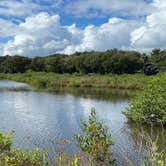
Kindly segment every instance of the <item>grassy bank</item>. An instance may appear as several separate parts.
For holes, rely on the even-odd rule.
[[[10,80],[27,83],[36,89],[47,89],[52,90],[58,87],[81,87],[86,88],[84,87],[93,88],[105,88],[124,89],[140,89],[149,81],[154,77],[160,77],[162,74],[155,76],[148,77],[142,74],[130,74],[116,75],[112,74],[102,75],[97,74],[93,75],[70,74],[60,74],[41,72],[26,72],[28,73],[18,74],[0,74],[0,79],[5,79]]]

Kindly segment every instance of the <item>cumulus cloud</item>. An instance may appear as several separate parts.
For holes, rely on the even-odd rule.
[[[146,21],[143,25],[136,29],[131,33],[131,47],[137,49],[137,50],[148,51],[153,49],[154,48],[158,48],[165,49],[166,47],[166,30],[165,32],[166,26],[166,1],[164,0],[155,0],[152,5],[156,8],[155,9],[151,14],[146,17]]]
[[[65,53],[69,54],[76,51],[97,50],[105,50],[113,48],[119,48],[128,47],[130,44],[130,32],[138,26],[138,22],[116,18],[112,18],[106,23],[100,26],[96,26],[92,25],[88,26],[84,29],[79,29],[74,24],[70,26],[62,26],[60,23],[60,15],[52,15],[52,16],[47,13],[41,13],[34,16],[27,18],[24,23],[22,23],[18,26],[18,30],[13,40],[8,42],[4,47],[4,55],[8,54],[13,55],[17,54],[29,56],[42,56],[55,53]]]
[[[71,53],[76,51],[95,50],[101,51],[113,48],[120,48],[120,49],[129,47],[130,45],[130,33],[138,26],[138,22],[137,21],[133,21],[116,18],[110,18],[108,22],[99,26],[98,27],[93,25],[89,26],[86,27],[83,32],[83,37],[81,43],[80,43],[76,45],[70,45],[66,48],[64,52],[67,53]]]
[[[79,3],[85,5],[85,9],[82,5],[79,13],[88,13],[91,6],[98,11],[98,9],[108,11],[115,12],[119,11],[124,13],[131,8],[138,14],[141,9],[143,12],[146,7],[146,11],[150,12],[145,18],[145,20],[124,18],[112,17],[105,23],[98,26],[92,25],[88,25],[84,28],[80,28],[73,24],[69,26],[65,26],[61,24],[60,16],[57,14],[52,14],[45,12],[39,12],[35,14],[32,9],[28,12],[32,13],[23,21],[15,25],[12,21],[0,19],[1,28],[0,31],[0,38],[8,37],[12,37],[11,40],[6,43],[0,44],[0,53],[4,55],[8,54],[13,55],[18,54],[28,56],[43,56],[56,53],[63,53],[70,54],[76,51],[85,51],[96,50],[100,51],[114,48],[125,49],[134,49],[140,51],[149,51],[154,48],[159,48],[166,49],[166,2],[165,0],[153,0],[153,2],[148,5],[148,10],[144,0],[131,1],[131,0],[122,1],[120,6],[120,1],[110,0],[97,1],[95,0],[88,0],[82,1],[78,0],[72,5],[74,12],[77,12],[74,5]],[[22,0],[15,4],[15,6],[23,5],[26,3],[34,4],[34,8],[38,7],[36,5],[43,0],[35,0],[35,5],[33,0]],[[44,2],[48,5],[60,5],[64,0],[55,1],[47,0]],[[10,7],[11,0],[7,1],[0,1],[0,7],[2,4]],[[135,5],[139,8],[135,10],[133,5]],[[20,10],[16,7],[14,6],[15,10]],[[111,2],[111,6],[107,4]],[[9,9],[9,14],[12,13]],[[18,15],[26,14],[24,13]],[[78,4],[77,8],[79,8]]]
[[[52,16],[47,13],[40,13],[36,15],[31,17],[27,18],[24,23],[21,23],[18,27],[17,32],[14,38],[14,40],[9,41],[4,47],[3,52],[4,56],[8,54],[13,55],[17,54],[29,56],[41,56],[51,54],[58,52],[63,52],[63,51],[68,45],[77,43],[80,39],[81,35],[80,31],[73,25],[74,26],[61,26],[60,23],[60,19],[59,15],[52,15]]]

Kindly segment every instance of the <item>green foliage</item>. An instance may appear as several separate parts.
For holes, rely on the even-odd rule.
[[[101,52],[95,52],[93,51],[89,52],[75,53],[72,55],[67,55],[59,54],[51,55],[47,57],[39,57],[31,58],[19,56],[11,56],[1,57],[0,60],[0,72],[3,73],[23,73],[27,70],[31,70],[37,72],[43,72],[66,73],[81,73],[85,74],[92,73],[100,73],[98,74],[113,73],[119,74],[126,73],[134,73],[142,69],[143,63],[140,53],[132,51],[110,50],[111,51]]]
[[[94,109],[92,109],[91,113],[88,119],[88,123],[85,122],[87,121],[82,120],[82,123],[81,128],[83,132],[83,135],[76,134],[75,137],[78,147],[85,155],[89,155],[95,162],[100,163],[107,164],[112,161],[111,160],[112,155],[109,150],[110,146],[114,145],[113,144],[112,138],[111,134],[108,133],[108,127],[104,126],[102,121],[97,121],[96,117],[96,113]]]
[[[52,55],[45,57],[39,57],[31,58],[19,56],[10,56],[0,57],[0,73],[23,73],[28,70],[31,70],[37,72],[44,72],[65,73],[79,73],[86,74],[90,73],[103,74],[111,73],[118,74],[122,74],[126,73],[130,74],[142,71],[143,65],[147,63],[151,63],[157,65],[160,71],[166,71],[166,50],[154,49],[150,55],[150,56],[134,51],[125,51],[115,49],[102,52],[93,51],[89,52],[77,52],[71,55],[57,54]]]
[[[23,151],[20,149],[12,149],[6,152],[7,153],[2,153],[0,156],[0,165],[5,166],[45,166],[49,164],[46,161],[44,152],[42,155],[41,153],[38,149],[31,151]]]
[[[10,150],[11,144],[12,144],[12,140],[13,136],[12,138],[13,131],[11,131],[5,134],[1,132],[0,133],[0,153],[4,152],[5,151]]]
[[[29,65],[30,65],[31,61],[30,59],[26,57],[16,56],[11,57],[9,56],[4,56],[6,57],[1,57],[0,60],[0,72],[3,73],[23,73],[27,70]]]
[[[166,83],[165,85],[166,79],[166,74],[162,74],[157,77],[155,77],[150,81],[148,83],[144,88],[143,92],[137,95],[137,97],[131,101],[129,107],[125,113],[124,111],[124,113],[129,120],[132,121],[145,123],[150,124],[161,124],[165,125],[166,123],[166,92]]]
[[[45,157],[46,157],[45,153],[41,153],[38,149],[32,151],[26,150],[28,151],[22,151],[21,149],[17,149],[11,148],[12,140],[13,137],[12,136],[13,131],[11,131],[5,134],[0,132],[0,166],[45,166],[48,164]]]

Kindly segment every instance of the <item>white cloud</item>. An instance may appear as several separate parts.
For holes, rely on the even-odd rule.
[[[14,35],[17,28],[17,26],[13,23],[9,21],[2,19],[0,19],[0,26],[1,24],[0,33],[0,37],[13,36]]]
[[[113,14],[125,16],[137,16],[144,15],[150,12],[152,8],[143,0],[120,0],[78,0],[74,1],[71,1],[71,3],[67,4],[65,10],[69,13],[71,13],[75,15],[76,16],[80,16],[84,15],[85,17],[89,16],[88,17],[100,16],[106,14]]]
[[[134,21],[127,20],[115,18],[111,18],[108,22],[102,25],[97,27],[92,25],[85,28],[85,29],[83,32],[83,37],[81,43],[81,44],[76,45],[72,45],[68,46],[65,50],[65,53],[71,53],[76,51],[95,50],[102,51],[100,50],[105,50],[113,48],[121,48],[119,49],[125,48],[130,46],[130,35],[131,31],[135,29],[138,25],[138,22]]]
[[[62,26],[60,23],[60,19],[59,15],[50,15],[46,13],[41,13],[34,16],[27,18],[24,23],[21,23],[18,28],[16,35],[13,41],[9,41],[4,47],[4,51],[3,54],[6,55],[8,54],[13,55],[17,54],[29,56],[42,56],[55,53],[66,53],[70,54],[76,51],[95,50],[105,50],[113,48],[119,48],[128,47],[130,44],[130,34],[132,30],[139,24],[135,21],[125,20],[116,18],[112,18],[106,23],[99,26],[93,26],[95,25],[88,26],[84,29],[77,29],[76,25],[66,26]]]
[[[131,47],[136,49],[139,50],[146,51],[151,50],[154,48],[158,48],[165,49],[166,47],[166,30],[165,32],[166,26],[166,1],[164,0],[155,0],[153,4],[153,5],[155,8],[155,9],[151,14],[147,16],[146,21],[143,26],[141,26],[133,31],[131,34]]]
[[[24,23],[21,23],[18,27],[17,32],[15,36],[13,41],[9,41],[4,47],[3,52],[4,56],[8,54],[13,55],[17,54],[29,56],[41,56],[51,54],[58,52],[63,52],[63,51],[68,45],[77,43],[80,39],[80,35],[78,35],[79,31],[74,25],[72,26],[61,26],[60,23],[60,19],[59,15],[54,15],[50,16],[49,14],[45,13],[40,13],[36,15],[31,17],[27,18]]]
[[[166,49],[166,4],[166,0],[154,0],[153,3],[149,4],[149,10],[151,12],[144,21],[138,20],[125,19],[115,18],[117,17],[111,18],[105,23],[99,26],[91,25],[86,26],[84,29],[79,28],[74,24],[70,26],[63,26],[60,21],[60,16],[56,14],[49,14],[45,12],[41,12],[37,14],[31,13],[30,10],[31,16],[26,17],[25,21],[20,23],[17,25],[9,21],[0,18],[0,24],[2,25],[0,31],[0,37],[12,36],[14,40],[11,40],[7,43],[0,45],[0,53],[13,55],[17,54],[29,56],[43,56],[55,53],[65,53],[69,54],[76,51],[99,50],[99,51],[104,50],[115,48],[124,49],[133,49],[141,51],[148,51],[154,48],[159,48]],[[90,9],[90,5],[94,4],[93,8],[97,9],[100,7],[107,10],[118,11],[124,12],[134,5],[133,1],[129,0],[121,2],[121,6],[119,7],[120,1],[108,0],[113,6],[109,6],[107,0],[100,1],[94,0],[88,0],[82,1],[78,0],[77,2],[83,3],[88,1],[86,9],[79,9],[81,14],[81,10],[85,10],[85,12]],[[140,10],[146,8],[144,4],[143,0],[139,1],[134,1]],[[47,4],[48,3],[56,5],[60,4],[63,0],[57,1],[57,4],[50,0],[47,0]],[[34,3],[30,0],[23,0],[22,3]],[[1,0],[0,4],[5,2],[7,1]],[[9,0],[7,4],[5,4],[9,6],[9,1],[11,4],[11,0]],[[43,0],[37,0],[41,2]]]
[[[26,17],[32,14],[33,14],[34,11],[39,11],[41,8],[42,7],[38,4],[36,4],[29,0],[18,1],[14,0],[1,0],[0,3],[1,8],[0,9],[0,14],[2,14],[6,16],[22,17]]]

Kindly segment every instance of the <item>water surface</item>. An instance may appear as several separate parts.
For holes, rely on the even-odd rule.
[[[103,120],[105,124],[109,126],[112,134],[115,146],[111,149],[114,153],[120,165],[125,165],[126,157],[132,160],[137,165],[144,153],[139,151],[140,137],[138,134],[140,130],[148,132],[152,131],[148,128],[138,126],[128,125],[125,118],[121,112],[128,106],[129,96],[125,93],[120,94],[115,91],[110,91],[106,90],[101,92],[100,90],[95,91],[91,90],[72,90],[66,91],[62,90],[58,90],[53,93],[43,92],[35,92],[30,90],[26,91],[23,90],[19,91],[20,87],[25,87],[25,84],[8,81],[0,81],[0,128],[2,131],[15,130],[13,147],[19,147],[23,149],[39,147],[49,152],[49,157],[55,156],[57,147],[56,142],[64,139],[65,138],[71,140],[72,144],[64,146],[66,151],[71,154],[77,150],[73,136],[74,133],[80,132],[80,122],[81,118],[86,119],[90,113],[91,108],[95,107],[98,118]],[[163,141],[166,135],[164,130],[161,139],[162,146],[166,145],[165,141]],[[153,129],[160,134],[161,134],[161,129]]]

